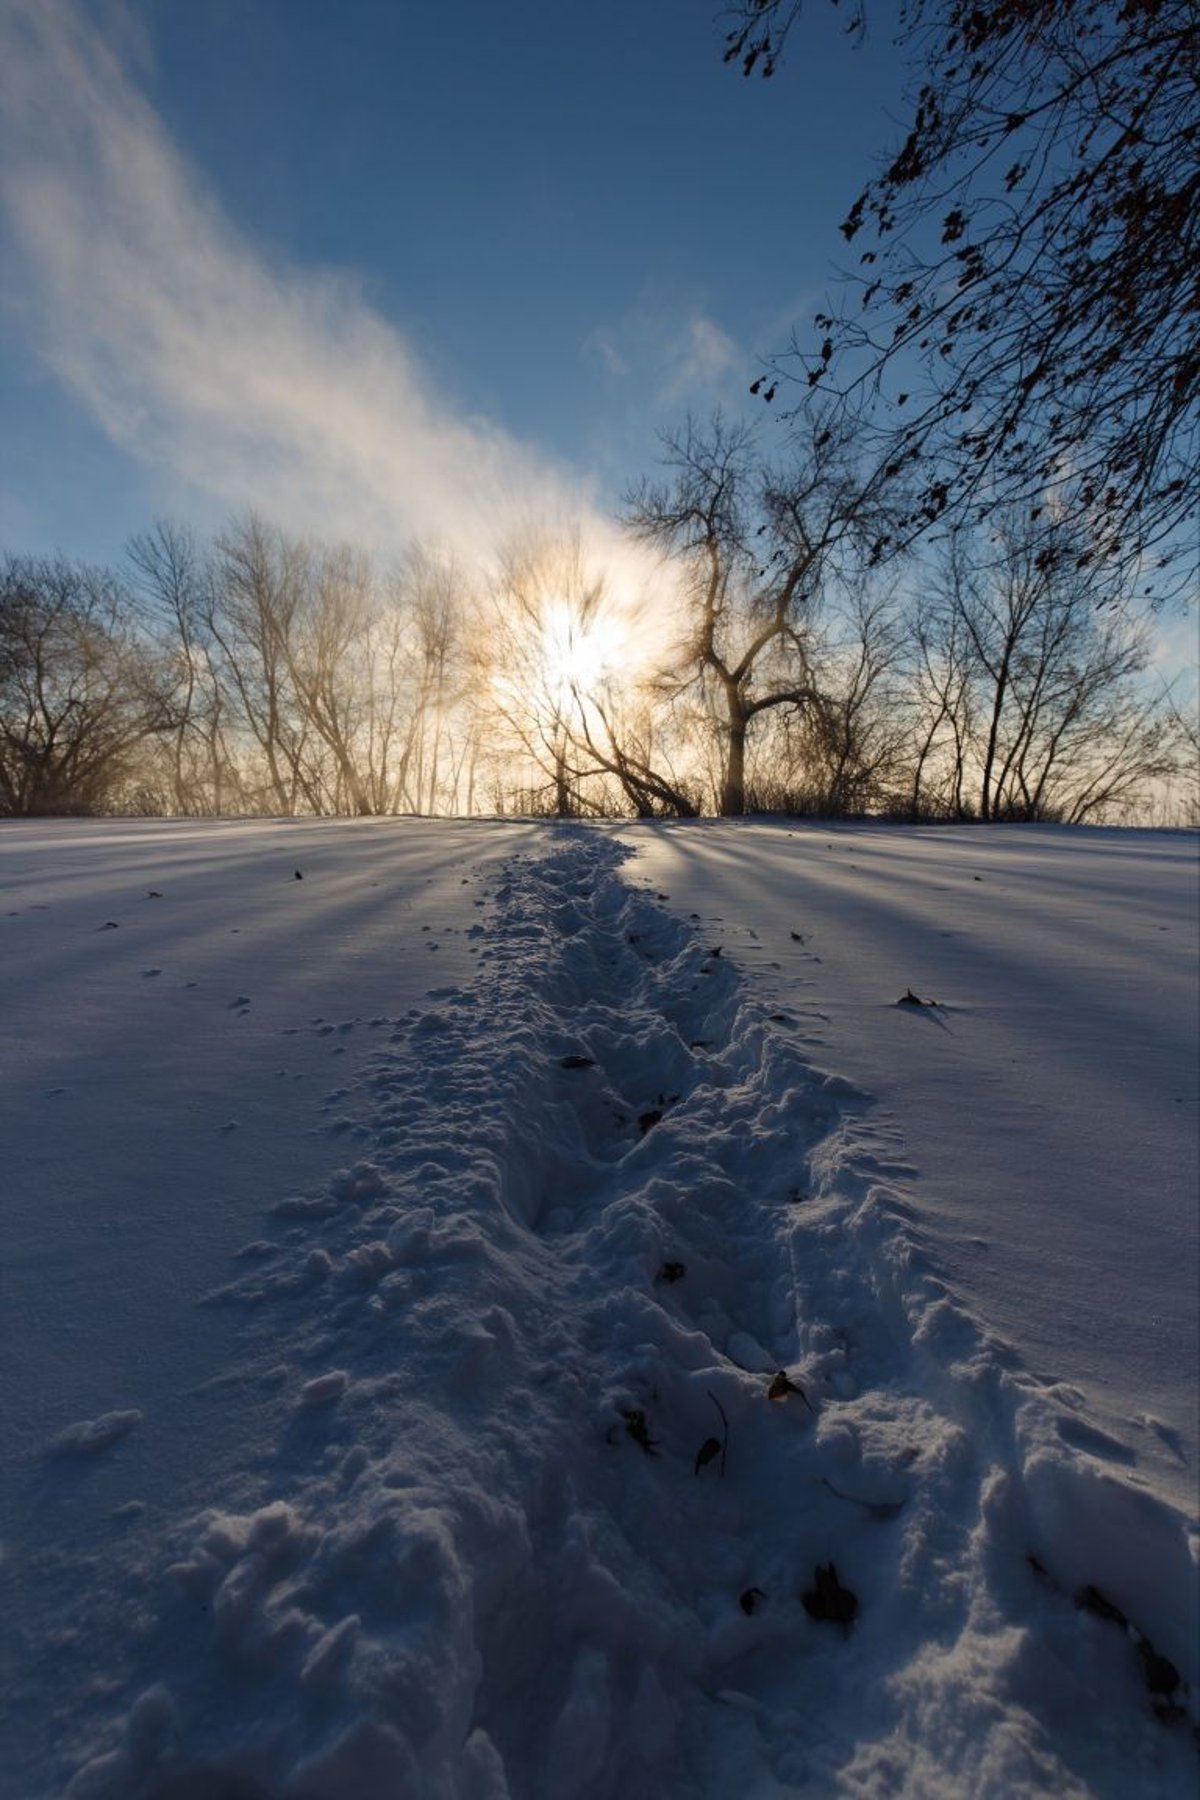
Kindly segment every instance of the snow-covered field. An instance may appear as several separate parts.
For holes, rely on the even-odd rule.
[[[1187,1795],[1197,1778],[1197,845],[1194,835],[1012,828],[917,830],[749,824],[566,828],[515,822],[112,823],[0,826],[0,1254],[3,1258],[4,1700],[0,1793],[15,1800],[654,1800],[665,1797]]]

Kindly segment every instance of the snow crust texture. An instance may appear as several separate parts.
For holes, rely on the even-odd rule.
[[[106,1576],[118,1590],[108,1683],[64,1697],[55,1776],[6,1791],[89,1800],[774,1800],[778,1796],[1184,1795],[1194,1791],[1194,1563],[1186,1519],[1165,1500],[1121,1481],[1060,1428],[1064,1413],[954,1294],[905,1187],[913,1173],[895,1129],[850,1080],[822,1070],[712,932],[624,879],[625,848],[610,833],[569,827],[508,858],[477,918],[478,979],[430,991],[425,1004],[389,1021],[325,1109],[346,1160],[319,1189],[271,1197],[263,1227],[203,1306],[233,1326],[244,1446],[209,1505],[140,1530]],[[128,1408],[82,1422],[57,1441],[57,1457],[121,1455],[120,1437],[152,1426]],[[1169,1660],[1175,1682],[1149,1681],[1149,1654]]]

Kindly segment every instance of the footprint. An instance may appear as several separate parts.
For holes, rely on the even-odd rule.
[[[1101,1458],[1126,1464],[1136,1464],[1137,1453],[1108,1433],[1077,1418],[1067,1416],[1059,1418],[1056,1422],[1058,1434],[1065,1442],[1075,1448]]]
[[[77,1422],[58,1434],[49,1445],[50,1454],[58,1456],[90,1456],[104,1450],[132,1432],[142,1422],[144,1415],[138,1408],[108,1412],[95,1418]]]
[[[1151,1414],[1146,1414],[1134,1422],[1153,1433],[1181,1465],[1186,1467],[1187,1459],[1182,1438],[1178,1430]]]

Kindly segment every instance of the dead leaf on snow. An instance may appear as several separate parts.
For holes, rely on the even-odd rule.
[[[817,1565],[814,1571],[812,1587],[804,1591],[801,1597],[805,1610],[814,1620],[839,1624],[847,1632],[858,1613],[858,1600],[855,1594],[840,1583],[835,1566],[831,1561],[828,1565]]]

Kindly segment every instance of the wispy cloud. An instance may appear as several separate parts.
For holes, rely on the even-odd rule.
[[[138,39],[118,10],[102,34],[74,0],[0,0],[0,196],[5,220],[4,287],[34,348],[117,444],[232,509],[260,508],[286,525],[387,547],[421,534],[481,554],[528,520],[582,518],[591,535],[606,535],[605,523],[589,513],[585,483],[495,425],[445,404],[407,342],[364,300],[353,277],[273,266],[232,227],[194,169],[188,168],[132,74]]]
[[[1200,637],[1197,630],[1197,599],[1193,596],[1177,611],[1161,613],[1151,619],[1151,670],[1165,684],[1170,685],[1178,705],[1194,710],[1200,702]]]
[[[641,396],[650,396],[649,408],[639,400],[639,409],[667,420],[685,408],[702,411],[718,405],[741,405],[753,362],[743,347],[701,307],[675,304],[660,295],[647,296],[616,323],[596,328],[585,341],[584,350],[596,359],[612,381],[628,383]]]
[[[623,379],[632,373],[628,357],[619,344],[615,334],[603,328],[598,328],[588,335],[583,349],[596,358],[608,376],[617,379]]]
[[[723,391],[730,376],[746,367],[745,355],[726,332],[709,317],[699,313],[688,320],[672,351],[665,380],[659,391],[663,406],[675,406],[693,401],[697,398]]]

